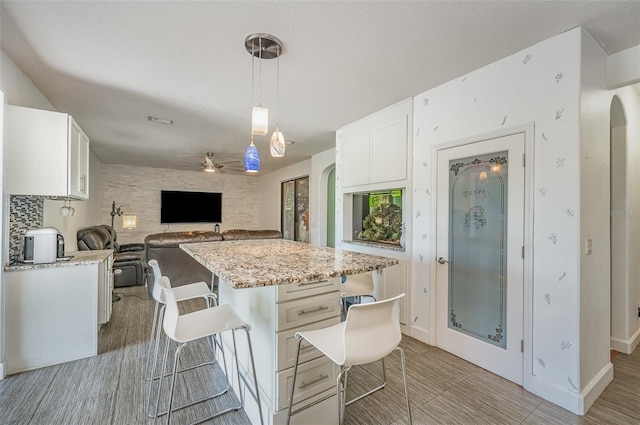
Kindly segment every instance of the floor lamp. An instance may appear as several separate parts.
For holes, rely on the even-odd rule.
[[[110,242],[111,249],[115,251],[113,234],[114,236],[114,220],[116,215],[120,217],[123,213],[122,208],[125,205],[121,205],[116,208],[116,203],[114,200],[112,204],[112,209],[110,214],[111,216]],[[112,302],[120,301],[121,297],[117,295],[112,293]]]

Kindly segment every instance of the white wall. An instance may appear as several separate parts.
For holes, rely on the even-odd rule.
[[[279,170],[263,175],[259,177],[259,198],[260,214],[259,221],[261,229],[274,229],[281,230],[281,211],[280,213],[281,185],[282,182],[305,176],[311,176],[311,160],[305,160]],[[318,214],[310,206],[310,220],[313,221]],[[315,231],[311,225],[310,234],[310,240],[313,240]],[[310,190],[318,186],[310,180]],[[310,197],[317,196],[310,192]]]
[[[607,83],[609,88],[613,89],[635,83],[640,82],[640,45],[639,45],[614,54],[607,58]]]
[[[581,29],[576,29],[557,36],[414,97],[414,177],[413,284],[414,326],[422,332],[435,330],[430,307],[435,288],[431,278],[435,255],[435,237],[431,234],[435,212],[431,198],[437,192],[432,169],[436,145],[496,132],[509,128],[519,128],[535,123],[534,139],[526,141],[533,144],[534,156],[528,160],[528,166],[533,168],[534,180],[528,184],[534,190],[533,209],[535,220],[532,246],[526,247],[527,252],[534,252],[533,267],[533,299],[526,299],[532,312],[525,330],[525,348],[532,363],[525,364],[524,387],[574,412],[579,412],[581,403],[580,348],[580,201],[580,69]]]
[[[580,303],[578,312],[580,333],[578,342],[580,379],[577,384],[584,398],[581,410],[586,411],[613,378],[613,370],[610,361],[610,221],[607,212],[610,201],[610,173],[609,122],[610,96],[606,84],[606,55],[595,41],[586,31],[582,31],[580,87],[580,150],[579,154],[580,166],[580,211],[578,215],[580,226],[580,244],[578,248],[580,259],[580,276],[579,285]],[[592,240],[592,253],[586,254],[584,247],[588,240]]]
[[[3,113],[7,104],[54,110],[51,104],[7,55],[4,51],[0,49],[0,92],[5,93],[2,101]],[[7,146],[3,137],[2,150],[2,169],[0,173],[0,182],[2,189],[2,231],[0,235],[2,239],[2,253],[1,264],[8,264],[8,217],[9,195],[6,190],[6,182],[4,178],[7,166]],[[2,271],[0,281],[0,379],[4,378],[4,340],[5,330],[4,309],[5,300],[4,295],[4,271]]]
[[[626,237],[626,251],[624,255],[628,259],[623,282],[611,282],[620,286],[612,288],[612,313],[611,348],[630,354],[638,345],[640,341],[640,318],[638,318],[638,308],[640,301],[640,235],[640,169],[638,165],[640,161],[640,95],[630,86],[611,91],[611,97],[616,96],[624,111],[626,126],[612,128],[612,143],[616,136],[622,136],[622,140],[626,142],[626,177],[627,185],[625,189],[626,195],[626,205],[623,211],[617,212],[624,223],[623,231]],[[616,132],[625,132],[622,134]]]
[[[133,230],[122,229],[122,217],[116,216],[114,223],[120,243],[143,242],[146,235],[171,231],[200,230],[214,230],[214,223],[192,224],[174,224],[168,225],[160,223],[160,190],[173,190],[215,192],[222,192],[222,216],[221,231],[240,228],[249,229],[259,229],[259,215],[261,208],[259,203],[258,184],[259,178],[239,174],[217,172],[211,173],[127,166],[123,165],[103,164],[102,181],[101,219],[94,224],[111,224],[112,201],[116,201],[116,206],[123,204],[129,205],[122,209],[125,214],[137,215],[137,228]]]

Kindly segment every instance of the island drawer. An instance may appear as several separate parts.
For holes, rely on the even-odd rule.
[[[277,285],[276,302],[283,302],[319,294],[331,292],[340,290],[340,278],[332,278],[315,281],[294,283],[285,285]]]
[[[302,407],[306,405],[304,401],[309,399],[319,393],[335,387],[335,382],[338,371],[338,366],[326,357],[322,357],[299,365],[297,373],[294,403],[298,407]],[[280,410],[288,408],[293,380],[293,367],[277,373],[277,406],[276,410]]]
[[[278,332],[299,327],[304,325],[338,316],[340,315],[340,296],[339,292],[334,292],[311,297],[299,299],[285,303],[279,304],[277,310],[277,316],[276,332]]]
[[[297,341],[295,337],[295,332],[313,330],[325,328],[336,324],[340,322],[340,315],[333,318],[317,322],[304,326],[280,332],[277,333],[277,347],[276,356],[277,372],[294,366],[297,349]],[[307,342],[303,341],[301,346],[299,362],[300,364],[319,357],[323,355],[322,353]]]

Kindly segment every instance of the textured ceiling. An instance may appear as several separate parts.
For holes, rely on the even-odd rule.
[[[215,152],[217,162],[240,160],[249,141],[251,105],[251,57],[244,48],[244,37],[255,32],[273,33],[285,43],[280,62],[280,126],[287,139],[295,141],[282,159],[269,158],[267,136],[256,136],[256,143],[262,156],[262,172],[268,172],[299,161],[335,145],[335,129],[403,99],[413,96],[576,26],[583,25],[609,54],[640,44],[640,2],[595,1],[462,2],[408,1],[371,2],[257,1],[194,2],[128,1],[43,2],[1,1],[1,46],[58,110],[71,113],[91,138],[92,149],[104,163],[197,170],[207,151]],[[271,132],[275,115],[276,60],[262,60],[262,103],[271,110]],[[176,124],[169,126],[147,122],[148,115],[174,120]]]

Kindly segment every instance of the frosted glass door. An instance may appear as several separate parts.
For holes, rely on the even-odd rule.
[[[436,231],[436,324],[435,329],[437,346],[514,382],[522,384],[522,366],[524,286],[524,186],[524,133],[518,133],[496,138],[438,150],[437,157]]]
[[[478,156],[449,160],[449,283],[448,309],[450,313],[448,327],[500,347],[506,347],[506,261],[507,188],[509,161],[507,151]]]

